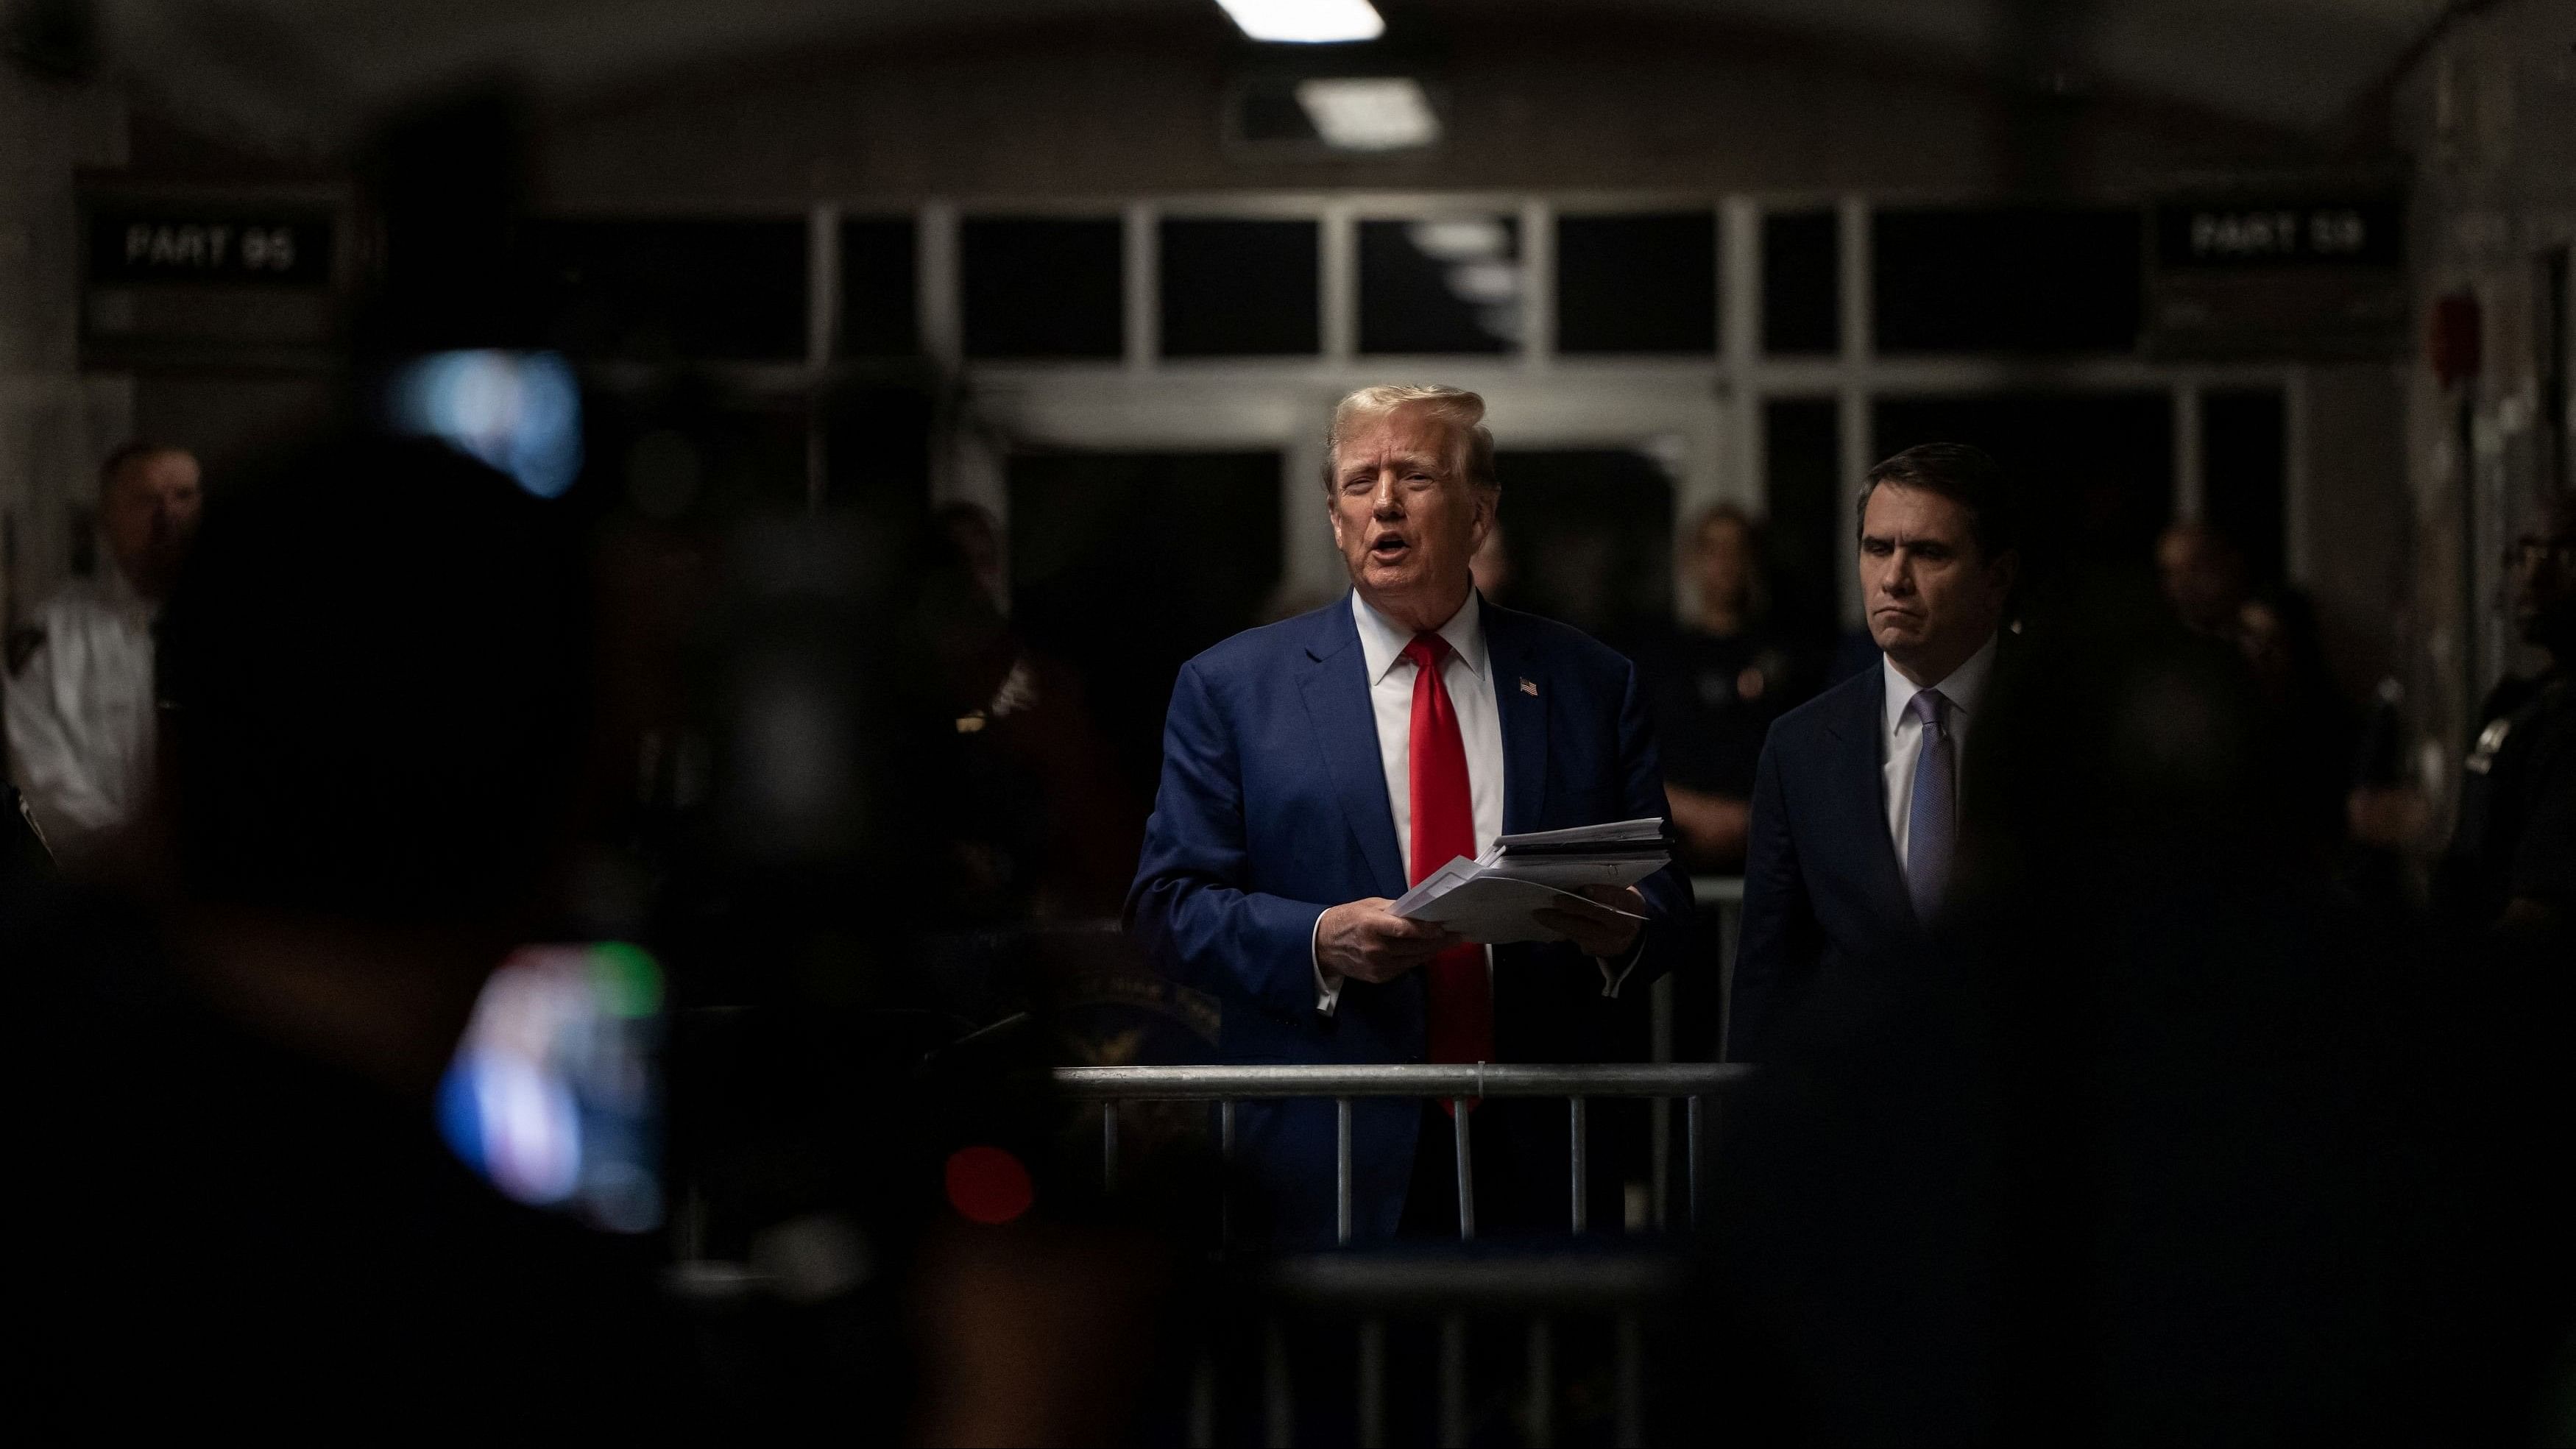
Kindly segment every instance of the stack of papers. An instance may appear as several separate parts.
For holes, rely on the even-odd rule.
[[[1489,944],[1561,940],[1564,936],[1535,920],[1535,913],[1581,899],[1573,894],[1584,886],[1629,886],[1669,864],[1670,848],[1663,819],[1649,818],[1614,823],[1500,837],[1480,861],[1456,856],[1393,904],[1397,916],[1441,924],[1467,940]]]

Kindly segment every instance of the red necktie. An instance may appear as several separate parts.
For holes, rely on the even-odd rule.
[[[1439,634],[1420,634],[1402,651],[1417,667],[1411,711],[1409,747],[1410,829],[1410,883],[1417,884],[1455,857],[1476,858],[1477,849],[1470,781],[1460,726],[1440,668],[1452,650]],[[1484,946],[1469,942],[1442,952],[1427,965],[1429,1059],[1450,1064],[1495,1060],[1490,984]]]

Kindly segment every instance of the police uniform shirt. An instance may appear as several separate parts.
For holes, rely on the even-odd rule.
[[[156,737],[153,630],[158,606],[137,593],[110,561],[96,578],[74,580],[41,606],[29,635],[11,644],[12,668],[6,691],[5,720],[12,772],[47,840],[59,852],[73,852],[131,820],[142,807],[150,782]]]
[[[1651,692],[1658,752],[1668,784],[1713,795],[1749,799],[1762,745],[1770,724],[1794,698],[1791,660],[1786,650],[1758,634],[1715,635],[1696,629],[1678,629],[1641,652],[1640,661]]]
[[[2533,684],[2510,681],[2490,697],[2488,716],[2464,764],[2456,830],[2436,888],[2444,913],[2463,926],[2492,927],[2509,900],[2522,896],[2576,912],[2576,674],[2560,671]]]

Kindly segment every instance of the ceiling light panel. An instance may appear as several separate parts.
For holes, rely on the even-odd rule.
[[[1367,0],[1217,0],[1246,36],[1256,41],[1280,43],[1341,43],[1374,40],[1384,33],[1384,20]]]
[[[1338,151],[1381,152],[1427,147],[1439,140],[1439,121],[1421,85],[1404,76],[1337,79],[1312,79],[1299,82],[1294,90],[1299,105],[1325,144]]]

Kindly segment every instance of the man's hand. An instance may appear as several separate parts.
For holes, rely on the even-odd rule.
[[[1644,915],[1647,902],[1635,887],[1589,886],[1579,892],[1584,904],[1567,903],[1532,913],[1535,921],[1564,935],[1587,954],[1607,961],[1624,954],[1636,941],[1642,923],[1632,917]]]
[[[1315,940],[1317,964],[1328,978],[1345,978],[1377,983],[1392,981],[1428,962],[1436,953],[1460,943],[1460,939],[1437,924],[1408,920],[1393,914],[1389,898],[1367,898],[1327,909],[1319,923]]]

